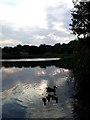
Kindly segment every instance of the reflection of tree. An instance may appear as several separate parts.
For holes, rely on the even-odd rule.
[[[6,61],[8,62],[2,62],[2,66],[7,67],[13,67],[13,66],[21,68],[24,67],[35,67],[40,66],[42,68],[46,68],[48,66],[54,66],[59,67],[60,65],[60,61],[59,60],[55,60],[53,61],[41,61],[43,62],[39,61],[37,61],[33,62],[35,61],[29,62],[27,61],[23,62],[25,61],[12,62]]]

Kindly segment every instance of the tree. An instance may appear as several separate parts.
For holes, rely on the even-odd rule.
[[[76,36],[80,38],[81,36],[85,38],[88,37],[90,37],[90,1],[86,2],[77,2],[73,1],[74,5],[74,9],[75,10],[71,11],[72,20],[71,18],[72,22],[72,24],[70,24],[71,28],[70,29],[72,30],[73,34],[78,35]]]

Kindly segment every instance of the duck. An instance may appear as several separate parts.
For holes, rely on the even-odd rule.
[[[56,96],[54,96],[54,101],[55,99],[57,104],[58,102],[58,97]]]
[[[58,102],[58,97],[57,96],[48,94],[49,95],[45,98],[49,98],[46,100],[49,100],[48,102],[50,102],[50,101],[50,97],[51,99],[56,101],[57,104]]]
[[[49,103],[50,101],[50,96],[46,96],[46,98],[48,101]]]
[[[55,95],[56,89],[58,87],[54,86],[52,87],[54,88],[47,87],[46,90],[47,88],[47,92],[54,92],[54,96]]]
[[[51,100],[54,100],[54,95],[52,95],[48,94],[49,97],[53,99]]]
[[[46,98],[44,97],[43,96],[42,100],[44,103],[45,106],[46,104]]]

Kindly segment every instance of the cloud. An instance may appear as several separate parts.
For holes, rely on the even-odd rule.
[[[53,24],[53,28],[52,29],[57,31],[62,32],[65,34],[69,34],[70,33],[68,29],[66,28],[65,27],[63,22],[60,22],[56,21],[51,24]]]
[[[12,6],[16,6],[19,1],[22,1],[20,0],[13,0],[15,1],[9,0],[0,0],[1,5],[5,5]]]
[[[39,1],[33,0],[24,0],[20,1],[20,0],[15,3],[17,3],[16,6],[12,6],[14,7],[7,5],[9,4],[5,4],[8,3],[6,2],[11,3],[11,1],[8,2],[8,0],[5,1],[7,2],[3,1],[5,2],[2,7],[1,5],[0,8],[1,6],[0,10],[4,12],[3,13],[2,15],[0,11],[0,13],[3,21],[4,20],[10,22],[15,26],[13,27],[23,27],[28,26],[26,27],[30,26],[30,27],[34,26],[45,27],[45,28],[47,27],[46,18],[46,12],[43,6],[44,6],[42,1],[44,0],[37,0]]]
[[[10,39],[8,40],[0,40],[0,44],[3,46],[9,46],[7,45],[12,46],[19,44],[21,44],[23,43],[16,40]]]
[[[2,20],[4,20],[12,23],[13,25],[14,23],[14,27],[23,27],[27,26],[28,28],[28,26],[32,27],[35,26],[46,28],[48,27],[47,22],[47,15],[48,13],[46,12],[49,12],[48,9],[52,8],[51,11],[51,13],[55,14],[55,16],[59,17],[59,16],[63,10],[63,13],[65,9],[68,8],[68,7],[71,8],[72,4],[71,0],[68,1],[68,2],[65,0],[62,3],[62,0],[53,0],[53,3],[52,0],[14,0],[16,1],[8,0],[1,0],[0,3],[1,1],[0,10],[1,12],[0,13]],[[64,9],[63,8],[64,6],[66,8]],[[3,10],[3,15],[2,13]],[[54,8],[56,9],[53,9]]]
[[[1,39],[0,42],[2,45],[3,46],[7,45],[12,46],[14,46],[18,44],[27,44],[31,45],[48,44],[54,45],[57,42],[64,43],[64,42],[66,43],[75,38],[75,36],[71,34],[70,35],[69,26],[70,21],[71,23],[70,16],[70,10],[73,6],[72,4],[72,0],[69,0],[68,2],[65,0],[53,0],[53,3],[52,0],[18,0],[14,1],[10,0],[1,0],[0,3],[1,3],[0,8],[0,10],[3,10],[3,14],[0,13],[2,18],[0,18],[1,25],[0,36],[2,33],[2,39],[0,38]]]

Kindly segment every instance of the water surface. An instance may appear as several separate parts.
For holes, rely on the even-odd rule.
[[[30,59],[0,59],[0,61],[4,62],[7,61],[13,62],[18,61],[49,61],[60,60],[60,58],[34,58]]]
[[[23,68],[13,67],[7,68],[3,67],[1,68],[2,72],[2,77],[3,75],[2,82],[2,112],[3,118],[73,118],[72,111],[72,99],[70,98],[73,92],[73,81],[70,79],[72,79],[70,76],[71,71],[67,69],[55,67],[56,66],[51,66],[44,68],[42,68],[38,66],[39,67],[27,67],[29,68],[21,67]],[[57,104],[55,100],[50,100],[50,102],[47,101],[45,106],[43,103],[42,98],[42,97],[46,97],[48,94],[46,90],[46,87],[54,87],[52,86],[57,86],[56,93],[57,98],[58,96],[58,102]],[[54,93],[49,93],[52,94]]]

